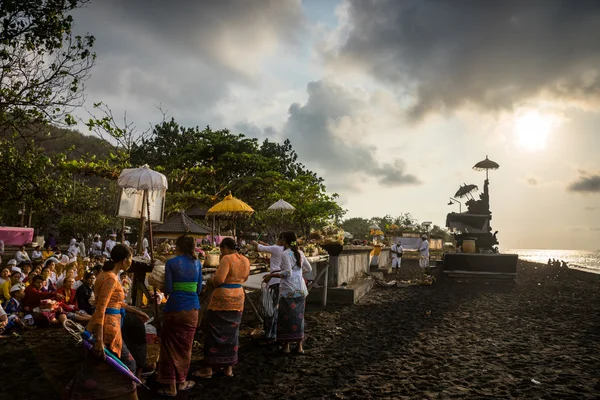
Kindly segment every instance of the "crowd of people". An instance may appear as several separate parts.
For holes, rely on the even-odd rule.
[[[568,268],[568,263],[563,260],[553,259],[548,259],[547,264],[549,266]]]
[[[146,362],[145,326],[150,316],[127,303],[127,291],[133,277],[127,274],[134,254],[128,243],[117,243],[113,235],[104,244],[96,236],[87,254],[81,240],[72,239],[66,255],[48,238],[42,251],[37,246],[30,256],[23,246],[0,272],[0,286],[3,305],[0,309],[1,332],[63,324],[68,319],[84,326],[94,343],[80,371],[67,388],[69,398],[137,398],[137,388],[133,381],[106,366],[103,361],[108,352],[115,354],[139,379]],[[163,310],[159,357],[156,380],[161,386],[159,394],[171,397],[194,387],[195,383],[189,376],[193,344],[197,329],[201,325],[204,338],[204,366],[192,374],[195,378],[209,379],[217,372],[231,378],[238,359],[239,331],[244,309],[245,295],[242,285],[247,281],[250,271],[249,259],[240,254],[238,244],[231,238],[225,238],[220,242],[221,261],[212,278],[203,282],[201,263],[197,256],[195,239],[184,235],[175,242],[177,256],[168,260],[165,266],[164,292],[168,297]],[[305,301],[308,292],[303,275],[311,271],[310,263],[299,249],[295,232],[283,232],[274,246],[253,242],[258,251],[271,253],[270,271],[263,279],[269,287],[275,315],[265,320],[265,345],[281,343],[283,353],[297,352],[303,354]],[[211,295],[206,309],[201,313],[200,296],[207,292]],[[204,321],[199,325],[199,317],[203,313]]]

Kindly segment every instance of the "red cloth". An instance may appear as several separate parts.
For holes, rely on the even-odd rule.
[[[71,289],[70,293],[68,295],[66,292],[65,288],[63,287],[59,289],[58,290],[57,294],[63,294],[61,295],[65,296],[64,300],[60,302],[60,306],[61,306],[63,310],[70,311],[76,311],[80,309],[77,306],[77,300],[75,297],[75,289]]]
[[[31,283],[25,290],[25,296],[23,300],[23,307],[31,311],[38,306],[39,308],[41,300],[46,299],[55,299],[57,293],[52,293],[42,292],[34,287]]]
[[[56,292],[64,296],[64,300],[60,302],[60,306],[65,310],[70,311],[77,311],[78,309],[77,301],[76,296],[76,292],[74,289],[70,289],[70,293],[67,295],[66,291],[64,287],[61,288]]]

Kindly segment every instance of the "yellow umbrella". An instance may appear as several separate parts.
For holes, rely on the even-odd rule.
[[[243,218],[250,217],[255,211],[247,204],[241,200],[234,197],[229,193],[224,199],[224,200],[218,203],[209,209],[205,218],[214,217],[234,220],[234,236],[236,235],[235,220],[239,218]]]

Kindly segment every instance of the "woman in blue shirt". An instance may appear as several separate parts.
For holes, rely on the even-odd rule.
[[[176,249],[178,256],[167,261],[165,269],[165,291],[168,297],[164,310],[164,319],[158,368],[158,382],[165,385],[158,393],[168,396],[176,396],[178,391],[190,390],[195,383],[186,379],[191,361],[192,348],[198,321],[198,312],[200,308],[199,296],[202,290],[202,276],[201,265],[194,251],[195,247],[194,238],[187,236],[181,236],[176,241]]]

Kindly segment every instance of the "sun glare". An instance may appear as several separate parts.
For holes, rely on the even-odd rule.
[[[545,116],[536,111],[523,114],[515,119],[515,128],[516,140],[519,147],[529,151],[540,151],[545,149],[547,144],[548,138],[554,126],[554,122],[552,118],[548,116]]]

